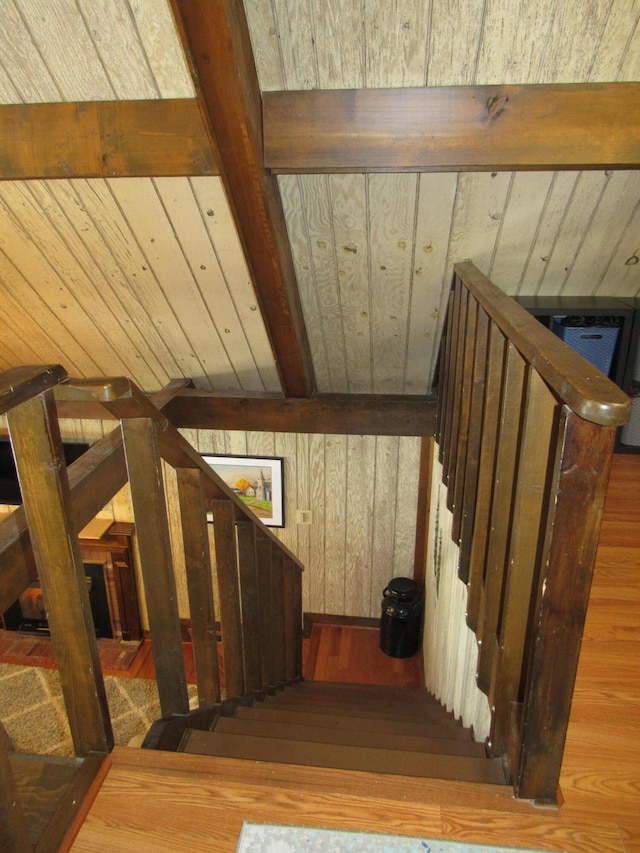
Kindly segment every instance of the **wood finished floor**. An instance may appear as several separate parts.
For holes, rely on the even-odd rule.
[[[507,789],[325,770],[119,749],[113,752],[113,766],[72,848],[73,853],[102,853],[107,850],[170,853],[193,849],[234,853],[243,820],[334,827],[463,840],[472,842],[583,853],[640,853],[640,519],[640,456],[617,456],[609,492],[566,749],[561,782],[564,806],[552,811],[513,800]],[[357,635],[341,630],[337,652],[317,652],[316,664],[332,674],[359,666],[339,648]],[[330,646],[335,650],[335,632]]]

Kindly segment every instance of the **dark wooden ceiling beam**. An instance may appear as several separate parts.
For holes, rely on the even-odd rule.
[[[173,11],[194,81],[196,96],[217,162],[244,251],[279,372],[284,393],[291,397],[309,397],[315,389],[313,367],[281,201],[276,178],[264,170],[262,150],[262,112],[261,97],[242,0],[172,0]]]
[[[356,395],[322,394],[310,399],[287,399],[277,396],[226,396],[199,390],[185,389],[174,396],[162,411],[177,428],[221,429],[237,429],[294,433],[320,433],[333,434],[415,436],[434,434],[436,402],[434,398],[423,396],[397,395]]]
[[[171,100],[157,100],[3,105],[0,109],[0,179],[37,179],[83,177],[214,175],[218,173],[216,164],[197,104],[192,98]]]
[[[290,92],[269,92],[263,94],[264,118],[265,166],[278,173],[494,170],[636,168],[640,163],[640,83],[472,86]]]

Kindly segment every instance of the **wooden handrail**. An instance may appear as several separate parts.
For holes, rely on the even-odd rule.
[[[518,797],[555,801],[606,487],[617,427],[629,420],[630,402],[618,387],[527,313],[467,261],[456,266],[439,363],[438,442],[453,538],[459,546],[458,576],[467,586],[466,621],[478,639],[477,686],[487,694],[492,717],[488,745],[491,754],[504,757]]]
[[[551,334],[527,311],[496,286],[469,261],[455,264],[455,273],[497,326],[518,350],[529,364],[537,371],[558,397],[583,419],[602,425],[620,426],[626,423],[630,416],[630,399],[599,371],[557,337]]]

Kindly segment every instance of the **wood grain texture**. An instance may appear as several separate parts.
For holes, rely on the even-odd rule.
[[[304,92],[265,92],[264,97],[264,129],[265,163],[268,169],[286,173],[358,171],[492,170],[633,167],[640,157],[637,141],[640,113],[637,109],[637,83],[609,84],[525,86],[503,85],[495,86],[312,90]]]
[[[156,100],[145,101],[101,101],[47,104],[6,105],[0,108],[0,127],[2,142],[0,153],[0,179],[80,178],[157,175],[216,175],[217,170],[195,101],[190,99]]]

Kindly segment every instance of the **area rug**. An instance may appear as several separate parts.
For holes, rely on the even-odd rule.
[[[72,756],[74,753],[57,670],[0,663],[0,720],[12,746],[16,751],[45,755]],[[104,680],[115,743],[119,746],[139,746],[152,723],[161,717],[156,681],[148,679],[137,679],[106,676]],[[195,687],[189,686],[190,699],[195,700]]]
[[[516,848],[509,848],[440,839],[410,838],[400,836],[287,826],[263,824],[244,823],[236,853],[330,853],[395,853],[515,853]],[[542,853],[542,851],[525,850],[517,848],[521,853]]]

